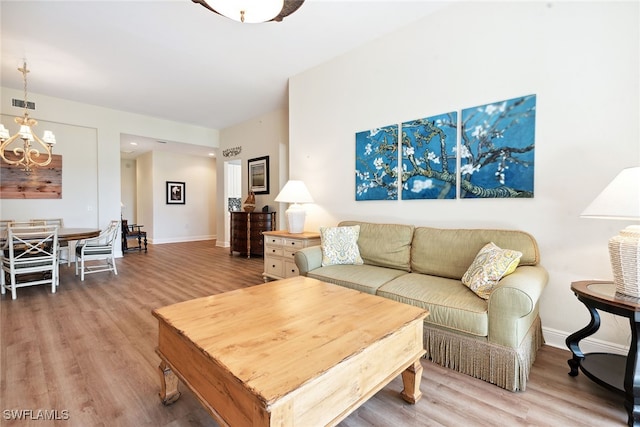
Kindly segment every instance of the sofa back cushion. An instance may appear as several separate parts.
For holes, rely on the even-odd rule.
[[[339,223],[339,226],[347,226],[360,225],[360,230],[358,241],[358,245],[361,256],[365,264],[391,268],[407,271],[410,271],[411,251],[411,246],[415,227],[411,225],[391,224],[381,224],[352,221],[344,221]]]
[[[538,245],[533,237],[526,232],[515,230],[473,229],[444,229],[425,227],[419,227],[415,229],[411,252],[411,271],[426,274],[455,279],[461,279],[474,260],[479,251],[488,243],[492,242],[501,248],[515,250],[523,253],[519,265],[537,265],[539,261]]]

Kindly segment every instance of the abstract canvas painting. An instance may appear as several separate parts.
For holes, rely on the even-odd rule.
[[[454,199],[456,195],[456,154],[457,112],[448,113],[402,123],[402,199]]]
[[[355,173],[356,179],[356,201],[373,200],[398,200],[398,125],[391,125],[356,133]]]
[[[534,155],[536,95],[530,95],[462,110],[461,122],[460,165],[460,184],[461,198],[532,198],[534,193]]]

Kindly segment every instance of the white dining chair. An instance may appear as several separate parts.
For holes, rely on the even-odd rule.
[[[108,271],[112,271],[116,275],[118,274],[115,260],[115,246],[120,226],[120,220],[112,220],[105,230],[102,231],[99,236],[79,241],[76,246],[75,273],[77,276],[80,272],[81,281],[84,281],[84,276],[87,274]],[[96,265],[95,261],[99,261]]]
[[[44,221],[40,220],[12,220],[7,223],[7,227],[11,227],[15,228],[20,227],[41,226],[45,226],[46,224]]]
[[[59,241],[59,250],[58,257],[59,263],[66,263],[69,267],[71,263],[71,257],[70,242],[66,241]],[[45,218],[43,219],[31,219],[30,221],[35,224],[56,225],[60,228],[64,228],[64,220],[61,218]]]
[[[58,285],[58,226],[36,226],[11,226],[7,228],[7,237],[3,246],[2,267],[2,274],[0,278],[0,290],[3,295],[10,289],[13,300],[17,298],[16,288],[49,283],[54,294]]]
[[[5,231],[10,223],[14,222],[13,218],[8,220],[4,219],[0,219],[0,232],[1,232]]]

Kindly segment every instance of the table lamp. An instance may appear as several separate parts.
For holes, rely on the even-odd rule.
[[[626,220],[640,220],[640,167],[631,167],[621,171],[614,179],[582,213],[580,217]],[[618,235],[611,238],[608,245],[616,289],[616,292],[638,298],[640,297],[640,225],[632,225],[620,231]]]
[[[298,180],[289,180],[282,189],[275,199],[276,202],[293,203],[285,212],[287,220],[287,229],[289,233],[303,233],[306,213],[304,207],[299,203],[312,203],[313,200],[307,188],[303,182]]]

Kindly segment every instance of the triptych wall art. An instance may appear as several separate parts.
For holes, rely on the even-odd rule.
[[[356,133],[356,200],[398,200],[400,184],[402,199],[507,198],[533,198],[536,95],[530,95],[461,110],[459,122],[457,111],[405,122],[400,125],[392,125]],[[398,169],[398,157],[402,163]]]

